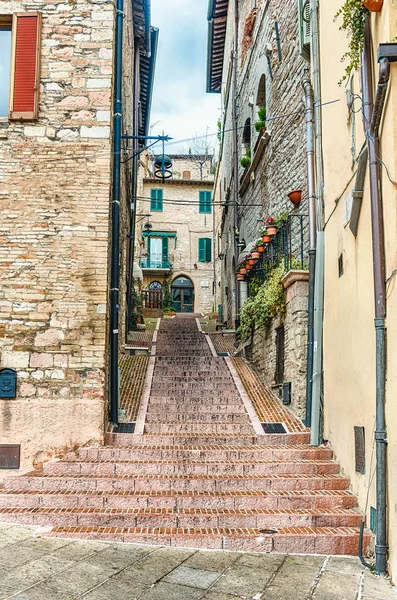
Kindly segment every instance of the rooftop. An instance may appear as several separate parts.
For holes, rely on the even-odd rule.
[[[209,0],[208,15],[208,46],[207,69],[207,93],[220,93],[221,91],[224,58],[228,8],[229,0]]]

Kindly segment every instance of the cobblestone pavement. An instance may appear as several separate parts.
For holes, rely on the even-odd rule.
[[[388,600],[397,599],[397,593],[386,580],[377,578],[362,567],[358,559],[343,557],[270,555],[237,552],[203,551],[179,548],[170,548],[40,538],[40,531],[31,528],[0,524],[0,599],[37,600],[74,600],[80,598],[88,600],[240,600],[288,600]]]

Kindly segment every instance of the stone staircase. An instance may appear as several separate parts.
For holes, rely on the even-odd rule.
[[[143,435],[108,434],[106,447],[84,447],[60,461],[46,465],[44,470],[5,480],[0,495],[0,520],[52,527],[50,535],[59,537],[84,538],[154,544],[263,551],[333,554],[358,554],[358,526],[362,520],[355,497],[349,491],[349,481],[341,475],[329,449],[309,447],[309,433],[257,435],[224,358],[213,356],[206,339],[192,318],[179,318],[172,320],[163,320],[158,334],[155,367]],[[364,543],[371,541],[366,533]]]

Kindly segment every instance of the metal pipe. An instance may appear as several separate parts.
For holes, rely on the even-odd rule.
[[[317,0],[311,0],[311,47],[312,51],[311,62],[313,71],[314,107],[315,151],[316,175],[316,216],[317,230],[314,294],[313,344],[312,389],[311,445],[319,445],[322,440],[322,404],[321,400],[322,390],[323,335],[324,291],[324,257],[325,253],[324,240],[324,184],[323,161],[322,126],[321,93],[320,49],[318,25],[319,19]]]
[[[239,199],[238,180],[239,171],[238,150],[238,121],[237,98],[237,79],[238,57],[238,43],[239,19],[238,0],[234,0],[234,32],[233,55],[232,99],[233,144],[234,183],[234,251],[235,261],[237,265],[239,255],[238,242],[236,231],[238,231],[238,203]],[[237,331],[240,323],[240,289],[234,272],[233,272],[235,295],[235,304],[236,308],[235,327]]]
[[[385,327],[386,309],[386,290],[384,228],[383,205],[379,156],[379,129],[390,72],[390,65],[388,59],[381,59],[380,64],[380,73],[376,96],[375,105],[373,99],[373,83],[371,33],[371,22],[369,17],[366,22],[364,50],[362,56],[362,79],[364,128],[368,146],[371,207],[372,240],[375,316],[376,356],[376,425],[375,429],[376,455],[376,540],[375,548],[376,562],[376,575],[382,575],[386,574],[388,549],[387,538],[387,526],[386,503],[387,491],[386,480],[387,438],[385,408],[386,368],[386,331]]]
[[[122,56],[124,5],[123,0],[116,0],[115,19],[115,44],[113,106],[113,155],[112,210],[111,237],[111,264],[110,287],[110,363],[109,367],[110,411],[111,424],[118,425],[119,391],[118,354],[119,334],[119,291],[120,269],[120,205],[121,169],[122,103]]]
[[[304,80],[302,84],[305,94],[304,98],[306,119],[306,144],[308,183],[308,203],[309,225],[309,284],[308,307],[308,333],[307,356],[306,395],[306,412],[305,423],[309,428],[311,424],[312,402],[312,384],[313,362],[314,320],[314,300],[315,278],[316,248],[316,240],[317,236],[316,225],[316,199],[315,176],[314,122],[314,95],[312,86],[310,80]]]

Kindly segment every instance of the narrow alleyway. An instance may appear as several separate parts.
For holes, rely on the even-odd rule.
[[[349,491],[349,480],[341,475],[329,449],[309,447],[309,433],[264,434],[250,403],[244,396],[238,375],[223,357],[218,357],[199,328],[197,319],[191,317],[162,321],[157,338],[155,364],[143,435],[109,434],[107,447],[84,447],[60,461],[46,465],[43,471],[36,471],[20,477],[6,479],[0,499],[0,520],[51,527],[50,536],[233,550],[251,550],[263,552],[334,554],[357,554],[359,525],[362,518],[356,507],[356,499]]]

